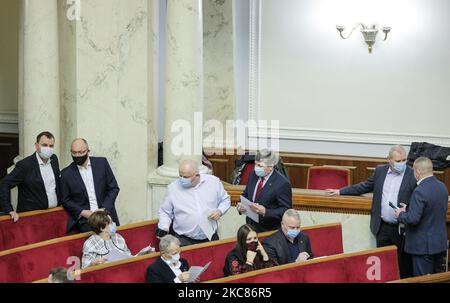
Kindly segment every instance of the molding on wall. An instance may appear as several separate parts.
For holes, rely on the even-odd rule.
[[[386,132],[376,132],[353,130],[300,128],[284,127],[280,124],[279,135],[279,140],[298,141],[311,141],[326,142],[355,143],[375,145],[389,145],[396,144],[409,145],[413,142],[427,142],[443,146],[450,146],[450,136],[442,135],[404,133]],[[261,50],[262,30],[261,26],[262,20],[262,4],[261,0],[250,0],[250,34],[249,38],[250,44],[249,60],[250,64],[249,71],[249,77],[248,120],[259,120],[261,104],[260,98],[261,60]],[[252,132],[249,133],[249,138],[253,138],[262,137],[271,138],[270,129],[265,129],[259,126],[258,133]]]
[[[0,112],[0,133],[11,133],[16,134],[19,132],[18,123],[19,118],[17,112],[1,111]]]

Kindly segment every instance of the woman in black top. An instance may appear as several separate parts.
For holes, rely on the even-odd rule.
[[[228,253],[223,271],[225,276],[235,275],[251,271],[278,265],[275,259],[269,257],[261,244],[258,240],[257,234],[252,226],[246,224],[240,227],[237,234],[237,242],[232,251]]]

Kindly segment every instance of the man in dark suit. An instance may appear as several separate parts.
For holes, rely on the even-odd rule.
[[[184,259],[180,259],[180,243],[179,239],[172,235],[167,235],[162,237],[159,244],[161,255],[157,260],[148,267],[146,275],[146,283],[186,283],[190,278],[188,262]]]
[[[311,247],[309,238],[307,235],[300,232],[301,226],[301,222],[299,214],[295,209],[289,209],[284,213],[281,224],[281,228],[276,232],[264,240],[262,244],[269,257],[277,260],[279,265],[295,262],[300,262],[305,261],[314,257]]]
[[[41,210],[55,207],[60,204],[60,172],[58,158],[54,153],[55,137],[49,132],[42,132],[37,137],[35,145],[36,152],[24,159],[18,162],[12,172],[0,181],[0,207],[6,214],[7,212],[16,223],[19,219],[18,212],[22,212],[36,210]],[[11,197],[10,190],[18,185],[18,199],[17,212],[13,209],[11,202]]]
[[[246,219],[246,223],[254,227],[257,233],[267,231],[275,230],[280,228],[281,219],[285,211],[292,207],[292,188],[289,180],[273,168],[278,162],[278,156],[273,152],[266,149],[257,152],[255,159],[255,170],[250,174],[247,185],[244,191],[243,196],[249,200],[255,202],[249,208],[259,215],[259,224],[248,217]],[[240,214],[245,214],[245,208],[239,203],[236,208]]]
[[[376,168],[373,175],[367,180],[358,184],[342,188],[339,190],[327,190],[328,194],[333,195],[358,195],[373,192],[370,225],[371,231],[376,238],[377,247],[382,247],[392,245],[396,245],[398,249],[397,253],[400,273],[401,278],[406,278],[412,276],[412,269],[411,258],[404,251],[404,231],[403,226],[399,226],[394,209],[388,205],[390,201],[393,205],[399,206],[402,203],[408,204],[412,193],[416,186],[413,170],[406,165],[407,157],[405,150],[402,146],[398,145],[390,149],[388,158],[389,164],[385,165],[381,165]]]
[[[85,139],[75,139],[71,146],[71,151],[73,162],[61,172],[61,184],[62,204],[69,214],[69,218],[67,228],[67,233],[75,228],[80,232],[86,232],[91,230],[86,221],[92,213],[98,210],[108,210],[113,221],[119,226],[119,221],[115,207],[115,200],[120,190],[110,166],[106,158],[100,157],[90,157],[88,144]]]
[[[406,224],[406,234],[405,251],[412,256],[413,271],[415,276],[437,273],[445,271],[445,264],[444,260],[448,248],[446,223],[448,204],[448,191],[445,184],[436,179],[433,175],[433,165],[431,159],[424,157],[420,157],[414,163],[414,172],[415,176],[418,181],[418,186],[414,191],[411,197],[409,205],[401,203],[401,208],[396,210],[399,222]]]

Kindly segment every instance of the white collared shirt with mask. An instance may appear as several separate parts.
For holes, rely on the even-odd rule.
[[[47,163],[44,162],[38,154],[36,151],[36,155],[39,165],[40,171],[44,184],[48,200],[48,208],[53,208],[57,206],[58,205],[58,201],[56,193],[56,184],[55,177],[51,164],[51,159],[48,159]]]
[[[398,222],[395,213],[394,209],[389,206],[389,202],[391,202],[395,205],[398,205],[398,202],[405,202],[403,201],[398,201],[398,196],[403,179],[406,170],[399,174],[393,171],[389,168],[385,179],[382,191],[381,216],[382,220],[388,223],[395,224]]]
[[[165,260],[162,256],[161,258],[170,268],[175,275],[176,278],[174,280],[175,283],[184,283],[177,277],[182,274],[181,267],[181,263],[178,259],[176,263],[175,263],[171,260]]]
[[[94,212],[95,211],[99,209],[98,204],[96,196],[94,181],[90,160],[88,157],[88,161],[87,168],[78,165],[78,168],[87,192],[88,194],[90,207],[90,211]]]
[[[200,182],[195,186],[187,189],[182,187],[178,179],[168,186],[165,199],[159,211],[159,220],[158,227],[163,230],[168,230],[173,221],[173,230],[178,234],[197,240],[203,240],[207,238],[205,234],[198,224],[205,217],[205,211],[210,211],[219,210],[223,216],[231,205],[230,197],[224,188],[220,180],[214,176],[204,174],[200,174]],[[217,232],[218,222],[215,222],[215,229]]]

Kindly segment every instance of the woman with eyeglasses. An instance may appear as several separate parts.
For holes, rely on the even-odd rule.
[[[250,225],[247,224],[240,227],[237,233],[237,243],[231,252],[227,255],[223,271],[225,276],[235,275],[255,270],[272,267],[278,265],[275,259],[269,257],[259,240],[255,229]]]
[[[83,246],[82,268],[101,264],[127,258],[133,256],[127,246],[124,238],[116,232],[116,225],[112,220],[108,212],[103,210],[97,210],[88,218],[88,223],[95,234],[88,238],[85,242]],[[142,255],[155,250],[151,246],[147,246],[136,255]]]

